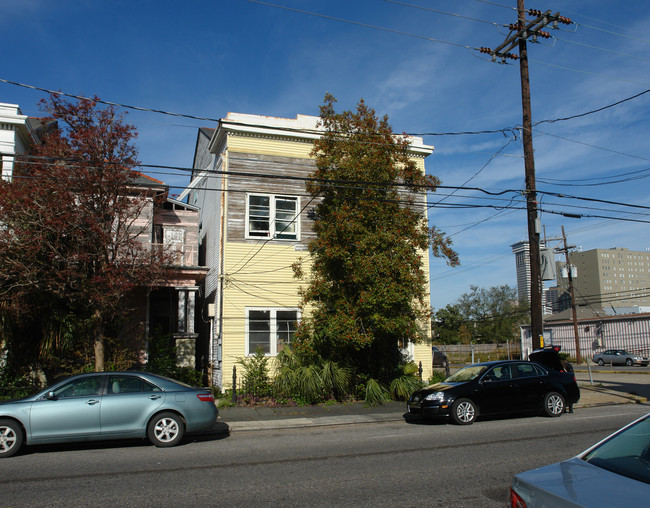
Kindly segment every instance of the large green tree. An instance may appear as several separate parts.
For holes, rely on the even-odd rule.
[[[325,131],[314,144],[315,172],[307,188],[316,201],[314,227],[316,238],[310,242],[311,270],[307,274],[300,263],[295,267],[297,276],[307,276],[309,283],[303,293],[303,305],[309,306],[311,317],[302,321],[298,329],[296,351],[312,353],[352,367],[362,374],[385,380],[392,376],[401,359],[399,348],[409,342],[416,343],[424,339],[430,311],[428,296],[428,278],[423,268],[423,258],[431,247],[435,255],[445,257],[452,266],[459,262],[448,237],[434,228],[428,228],[426,218],[426,191],[434,191],[439,182],[436,178],[424,174],[411,157],[407,137],[394,135],[386,117],[381,118],[361,100],[355,111],[335,112],[335,98],[328,94],[320,110],[320,122]]]
[[[449,304],[442,308],[437,310],[434,314],[432,321],[432,334],[436,343],[445,344],[455,344],[459,343],[460,331],[463,326],[467,327],[467,319],[462,315],[458,305]]]
[[[120,340],[117,330],[130,311],[129,298],[136,289],[149,287],[163,276],[168,259],[165,253],[151,248],[151,238],[138,220],[150,200],[149,189],[135,187],[137,156],[135,127],[125,123],[113,107],[100,108],[97,99],[68,102],[53,93],[41,106],[48,116],[44,121],[51,124],[56,121],[57,128],[49,129],[27,157],[19,160],[12,181],[0,181],[0,283],[0,298],[4,309],[3,330],[9,335],[27,327],[36,346],[37,357],[53,337],[63,338],[72,331],[83,336],[86,345],[94,350],[95,370],[104,370],[106,334],[110,332],[113,340]],[[21,312],[32,318],[30,327]]]
[[[458,300],[456,308],[465,321],[474,342],[485,343],[503,343],[516,339],[518,334],[518,325],[527,320],[528,308],[520,304],[517,299],[516,288],[506,285],[483,288],[475,286],[470,286],[470,291],[462,295]]]

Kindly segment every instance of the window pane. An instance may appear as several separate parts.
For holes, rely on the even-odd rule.
[[[264,353],[270,353],[270,311],[256,311],[250,310],[248,317],[248,326],[249,354],[254,354],[259,346]]]
[[[297,321],[297,311],[278,311],[276,317],[276,321],[277,331],[276,329],[277,349],[278,354],[284,347],[284,346],[290,344],[295,333]]]
[[[249,208],[248,212],[249,234],[252,236],[269,236],[270,211],[270,201],[268,196],[249,196]]]
[[[275,205],[275,229],[277,238],[296,238],[296,226],[297,198],[276,198]]]
[[[58,397],[63,397],[90,396],[98,395],[101,383],[101,378],[98,376],[79,379],[65,385],[56,390],[55,395]]]

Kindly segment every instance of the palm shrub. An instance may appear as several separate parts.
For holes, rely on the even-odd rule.
[[[324,361],[319,357],[300,357],[287,347],[277,355],[278,368],[274,381],[274,388],[277,396],[288,398],[298,398],[308,403],[317,403],[331,398],[340,399],[350,394],[350,387],[351,371],[335,362]]]
[[[365,399],[364,401],[366,405],[376,406],[381,405],[385,403],[390,400],[390,394],[388,390],[377,380],[371,378],[366,381],[365,386]]]
[[[400,366],[398,370],[399,375],[391,381],[389,388],[390,394],[397,400],[407,400],[412,393],[423,386],[423,384],[418,375],[419,372],[418,367],[415,363],[410,362]]]
[[[321,377],[326,391],[334,398],[339,399],[349,394],[352,375],[352,370],[341,366],[335,362],[329,361],[323,361],[321,368]]]

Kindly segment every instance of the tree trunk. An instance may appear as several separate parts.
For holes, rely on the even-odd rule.
[[[102,319],[99,311],[95,311],[94,317],[97,321],[95,329],[94,338],[95,367],[95,372],[102,372],[106,369],[104,368],[105,348],[105,344],[103,332]]]

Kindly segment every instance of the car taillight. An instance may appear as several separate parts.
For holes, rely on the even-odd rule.
[[[511,488],[510,489],[508,501],[508,507],[511,508],[526,508],[526,504],[522,498]]]
[[[201,394],[197,394],[198,399],[205,402],[214,402],[214,400],[215,400],[213,395],[208,393],[199,393]]]

